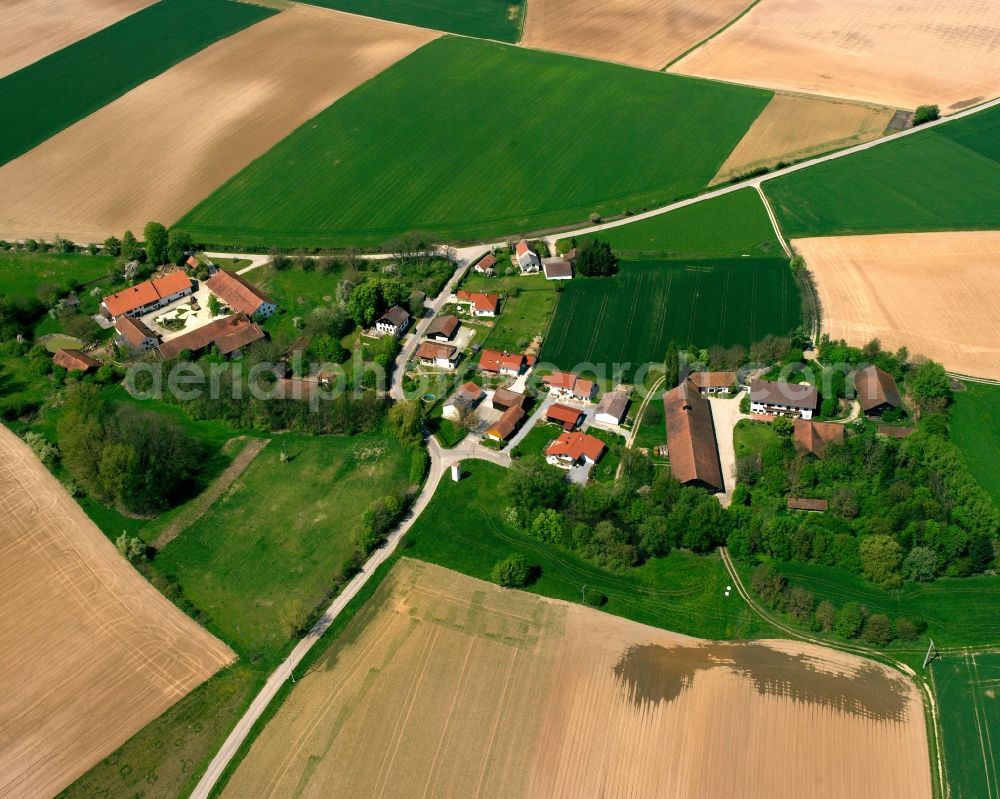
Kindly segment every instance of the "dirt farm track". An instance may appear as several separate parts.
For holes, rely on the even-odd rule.
[[[1000,381],[1000,281],[996,280],[1000,264],[1000,231],[979,231],[827,237],[792,240],[793,247],[802,254],[815,279],[822,308],[822,331],[859,346],[877,337],[885,348],[908,347],[911,355],[922,355],[940,362],[951,372]]]
[[[590,609],[504,589],[428,564],[402,559],[344,633],[342,640],[303,677],[252,747],[223,792],[224,797],[482,797],[731,797],[735,799],[839,799],[868,796],[884,799],[929,799],[931,792],[923,709],[914,686],[887,667],[820,647],[795,642],[711,643],[640,625]]]
[[[231,650],[185,616],[133,569],[14,433],[0,425],[0,661],[3,689],[0,695],[0,797],[30,799],[54,795],[235,657]]]

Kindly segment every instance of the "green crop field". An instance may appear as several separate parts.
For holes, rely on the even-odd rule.
[[[381,496],[403,492],[409,484],[409,456],[391,439],[376,434],[347,438],[286,435],[275,438],[224,496],[157,556],[156,564],[179,583],[187,599],[210,616],[214,630],[236,650],[269,660],[283,651],[295,628],[323,597],[354,548],[363,513]],[[279,462],[282,450],[290,456],[288,463]]]
[[[444,37],[425,46],[319,114],[200,203],[177,224],[203,242],[272,246],[319,246],[378,245],[405,231],[422,230],[440,239],[476,241],[554,225],[586,221],[592,212],[608,215],[659,205],[702,189],[769,100],[769,92],[640,70],[477,40]]]
[[[0,126],[0,163],[4,163],[26,152],[46,139],[209,45],[273,14],[273,10],[254,5],[223,0],[161,0],[153,5],[0,80],[0,105],[3,109],[4,124]]]
[[[485,38],[508,42],[516,42],[520,37],[524,8],[524,0],[316,0],[313,4],[353,13],[469,36]]]
[[[661,362],[671,339],[681,347],[748,344],[770,334],[786,334],[801,323],[800,296],[787,261],[777,258],[623,262],[619,274],[611,278],[577,278],[569,282],[560,297],[552,327],[542,349],[541,360],[568,369],[584,364],[631,364],[632,368],[648,362]]]
[[[993,109],[865,151],[763,183],[786,236],[795,237],[916,231],[995,229],[1000,227],[1000,127],[1000,108]]]
[[[747,188],[654,217],[607,230],[592,237],[609,242],[617,255],[631,258],[658,257],[713,257],[781,255],[781,248],[760,197],[754,189]]]
[[[1000,653],[972,655],[946,655],[934,661],[932,667],[933,681],[940,715],[946,771],[952,799],[980,799],[997,796],[1000,791],[1000,675]]]
[[[68,292],[75,283],[85,284],[105,276],[115,260],[108,256],[93,256],[78,254],[31,253],[7,251],[0,253],[0,295],[13,299],[31,299],[37,296],[42,287],[51,286],[63,293]]]
[[[506,501],[502,492],[503,468],[486,462],[467,461],[462,465],[465,476],[460,482],[442,481],[431,503],[404,538],[402,554],[438,564],[487,581],[494,563],[517,551],[542,570],[537,580],[525,590],[546,596],[579,603],[584,584],[590,596],[603,594],[608,598],[603,610],[635,621],[696,636],[715,639],[765,637],[777,635],[736,596],[724,597],[728,574],[718,556],[698,556],[680,550],[622,574],[606,571],[554,546],[541,543],[508,526],[502,518]]]
[[[1000,506],[1000,386],[967,382],[965,391],[955,393],[955,402],[951,417],[951,437],[960,448],[974,477],[989,493],[996,504]]]

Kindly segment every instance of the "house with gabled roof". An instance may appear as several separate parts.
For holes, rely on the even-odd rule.
[[[487,253],[486,255],[474,264],[473,269],[476,273],[491,276],[495,273],[495,269],[497,262],[496,256],[492,253]]]
[[[473,382],[467,382],[458,389],[444,404],[442,414],[445,418],[454,419],[460,418],[463,413],[473,410],[482,402],[486,395],[482,388]]]
[[[416,356],[422,365],[443,369],[452,370],[456,367],[459,357],[458,349],[452,345],[431,341],[422,341],[416,351]]]
[[[257,287],[236,273],[223,269],[219,269],[205,281],[205,286],[226,306],[236,313],[252,317],[257,316],[263,318],[271,317],[277,310],[278,305]]]
[[[596,384],[592,381],[581,378],[572,373],[557,371],[542,377],[542,382],[552,394],[587,402],[592,400],[597,390]]]
[[[816,387],[806,384],[792,384],[784,382],[755,379],[750,386],[750,406],[752,414],[763,416],[789,416],[810,420],[816,411],[819,403],[819,395]]]
[[[471,292],[464,290],[456,291],[457,305],[468,306],[469,313],[478,318],[493,318],[499,314],[501,298],[499,294],[489,293]]]
[[[604,394],[596,407],[594,418],[595,422],[611,425],[620,425],[626,418],[631,401],[628,393],[621,391],[612,391]]]
[[[579,465],[595,465],[604,453],[606,447],[603,441],[585,433],[575,432],[564,432],[559,438],[549,444],[545,450],[544,454],[548,463],[561,468],[570,469]]]
[[[585,414],[578,409],[559,403],[554,403],[547,408],[546,413],[546,421],[560,425],[567,432],[574,430],[581,422]]]
[[[221,356],[228,357],[238,354],[242,348],[265,338],[265,334],[258,324],[241,315],[217,319],[160,345],[159,354],[164,360],[174,360],[185,351],[199,354],[213,345],[217,347]]]
[[[845,439],[845,425],[828,422],[819,422],[800,419],[795,419],[794,424],[794,442],[796,449],[803,453],[822,459],[828,445],[842,443]]]
[[[548,258],[543,261],[543,271],[544,275],[547,280],[569,280],[573,278],[573,267],[569,262],[559,258]]]
[[[481,351],[478,370],[488,375],[516,377],[522,374],[529,364],[528,358],[522,354],[502,352],[497,350],[485,349]]]
[[[793,510],[811,512],[824,512],[828,510],[829,504],[827,500],[819,499],[805,498],[789,497],[786,502],[788,510]]]
[[[400,306],[394,306],[384,313],[375,323],[374,332],[380,336],[391,336],[397,338],[403,334],[409,326],[411,322],[411,314]]]
[[[700,371],[690,373],[687,378],[697,387],[702,394],[713,394],[726,395],[730,393],[737,380],[736,372],[731,371]]]
[[[164,307],[175,301],[193,293],[194,287],[191,280],[183,270],[177,270],[155,278],[144,281],[103,298],[100,309],[101,313],[108,319],[115,320],[122,316],[138,317]]]
[[[506,441],[514,434],[524,419],[526,414],[523,408],[518,404],[507,409],[502,415],[499,420],[492,425],[487,431],[486,436],[491,439],[497,441]]]
[[[690,381],[686,380],[663,395],[669,461],[672,474],[681,484],[701,486],[715,493],[725,489],[710,403]]]
[[[526,395],[503,388],[498,388],[494,393],[491,402],[492,407],[496,410],[505,411],[512,407],[524,407],[528,399]]]
[[[886,411],[903,408],[903,403],[894,377],[884,370],[874,365],[853,372],[853,380],[857,399],[864,414],[870,417],[879,417]]]
[[[78,372],[87,373],[97,369],[101,366],[100,362],[88,356],[78,349],[59,349],[53,356],[53,361],[54,365],[64,368],[69,372]]]
[[[121,316],[115,321],[114,325],[117,332],[116,342],[120,348],[125,349],[133,353],[148,351],[158,346],[160,342],[160,337],[140,320],[127,316]]]
[[[538,255],[531,247],[526,240],[520,240],[515,247],[515,260],[522,274],[533,274],[539,272],[541,265],[541,261]]]
[[[460,327],[460,321],[455,315],[446,315],[435,318],[428,327],[425,334],[430,339],[440,342],[449,342],[453,340]]]

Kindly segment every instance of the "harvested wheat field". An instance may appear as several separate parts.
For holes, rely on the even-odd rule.
[[[906,346],[913,355],[919,354],[941,362],[950,371],[983,378],[1000,379],[1000,241],[1000,231],[981,231],[871,235],[796,239],[791,244],[802,254],[815,279],[822,308],[822,332],[860,346],[876,337],[889,350]]]
[[[0,168],[0,235],[16,238],[60,235],[81,242],[98,241],[128,229],[139,230],[151,218],[169,225],[226,180],[340,97],[439,34],[323,9],[297,5],[200,52]]]
[[[712,183],[718,183],[763,167],[771,168],[781,161],[792,162],[833,150],[863,143],[877,138],[884,134],[895,113],[893,109],[853,102],[779,93],[769,103],[722,166]]]
[[[964,3],[947,0],[763,0],[734,25],[671,67],[674,72],[766,87],[853,99],[910,109],[922,104],[937,103],[944,114],[1000,94],[1000,0],[970,0]]]
[[[529,0],[521,45],[538,49],[557,51],[658,70],[723,27],[747,7],[752,0],[608,0],[598,3],[588,0]]]
[[[123,18],[153,4],[157,0],[4,0],[0,30],[0,79],[48,55],[113,24]]]
[[[236,659],[232,651],[183,614],[148,583],[126,561],[14,433],[0,425],[0,604],[0,667],[4,688],[0,695],[0,796],[33,797],[54,795],[222,667]]]
[[[401,559],[338,642],[298,684],[237,769],[224,793],[225,797],[431,796],[482,797],[731,797],[735,799],[840,799],[865,795],[889,799],[924,799],[932,795],[922,706],[914,686],[898,674],[878,664],[822,648],[790,642],[711,643],[644,626],[583,607],[504,589],[435,566]]]

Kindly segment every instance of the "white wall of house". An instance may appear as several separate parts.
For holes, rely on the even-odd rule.
[[[800,417],[805,420],[811,420],[813,416],[813,410],[809,409],[801,409],[784,406],[774,405],[767,405],[755,402],[751,402],[751,413],[775,416],[781,416]]]

